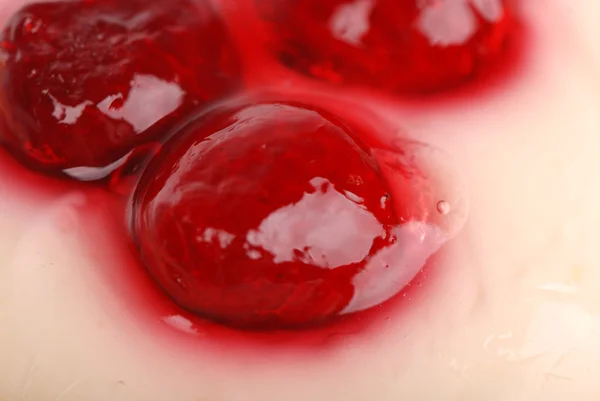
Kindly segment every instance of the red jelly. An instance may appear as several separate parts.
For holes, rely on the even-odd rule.
[[[82,180],[102,179],[120,166],[137,146],[161,139],[165,132],[179,119],[194,109],[236,89],[239,85],[239,61],[223,24],[207,1],[179,0],[74,0],[27,5],[11,18],[3,32],[1,50],[0,139],[10,152],[28,166],[48,173],[63,173]]]
[[[403,274],[388,278],[382,270],[407,269],[397,258],[404,252],[399,219],[387,183],[370,151],[353,132],[333,117],[305,106],[281,104],[259,104],[237,108],[223,108],[200,117],[187,125],[165,147],[144,173],[135,195],[132,215],[134,236],[143,262],[158,284],[182,307],[197,314],[230,326],[257,330],[299,327],[322,323],[340,314],[361,310],[382,302],[397,292],[390,292],[390,282],[404,280]]]
[[[335,83],[367,85],[398,93],[428,93],[441,91],[471,80],[503,56],[508,45],[510,35],[515,27],[509,0],[256,0],[260,14],[272,24],[276,33],[270,46],[282,63],[307,75]]]

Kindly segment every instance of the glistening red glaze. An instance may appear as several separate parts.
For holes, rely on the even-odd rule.
[[[365,340],[392,321],[396,324],[419,314],[416,307],[426,300],[435,287],[438,275],[444,272],[444,261],[435,255],[430,258],[417,277],[398,294],[383,305],[360,313],[344,315],[325,325],[297,330],[271,331],[241,331],[215,323],[184,310],[166,296],[140,265],[137,248],[130,242],[129,231],[125,223],[125,213],[128,197],[106,191],[104,186],[59,179],[37,174],[21,166],[0,148],[0,177],[8,194],[23,203],[32,204],[39,210],[74,192],[86,199],[72,212],[87,232],[82,237],[93,241],[82,240],[81,246],[85,248],[95,262],[93,266],[80,266],[85,269],[89,269],[93,283],[91,297],[96,297],[109,317],[120,319],[125,316],[155,341],[161,341],[187,349],[191,352],[202,352],[217,356],[225,354],[239,356],[246,354],[264,358],[264,352],[272,349],[306,352],[317,352],[346,344],[348,340]]]
[[[435,255],[430,258],[417,277],[398,294],[383,305],[360,313],[345,315],[326,325],[298,330],[259,332],[239,331],[210,321],[183,310],[161,291],[140,264],[137,248],[130,242],[129,228],[125,223],[125,211],[129,196],[106,191],[105,185],[64,180],[37,174],[20,165],[4,151],[0,149],[0,177],[9,196],[20,199],[22,203],[34,204],[39,211],[73,192],[86,199],[74,212],[83,229],[88,231],[81,238],[93,239],[93,242],[83,241],[81,245],[89,252],[95,265],[80,267],[90,270],[95,285],[90,289],[109,315],[124,316],[155,338],[197,351],[231,354],[261,353],[267,349],[317,351],[346,344],[347,340],[367,339],[376,330],[387,325],[389,321],[400,322],[419,312],[415,308],[435,289],[436,277],[444,271],[444,262]],[[372,138],[365,138],[370,143]]]
[[[310,76],[338,84],[364,85],[398,93],[433,93],[462,85],[487,72],[510,55],[510,48],[523,39],[514,35],[518,32],[510,0],[283,0],[279,1],[255,0],[260,15],[274,29],[268,40],[269,48],[283,64]]]
[[[87,1],[63,1],[27,5],[11,18],[3,32],[1,53],[0,141],[25,164],[46,173],[65,173],[81,180],[92,180],[104,178],[120,165],[133,149],[152,140],[161,139],[174,123],[191,111],[237,89],[239,85],[239,61],[225,26],[208,1],[174,0],[167,2],[156,0],[91,0]]]
[[[102,216],[102,224],[108,224],[105,231],[100,231],[95,243],[89,246],[97,255],[97,270],[99,281],[106,279],[106,293],[116,293],[123,302],[117,303],[118,313],[129,313],[132,319],[146,319],[151,324],[169,328],[168,332],[172,333],[171,328],[177,326],[175,331],[182,333],[188,338],[200,338],[229,346],[231,340],[264,339],[270,344],[283,342],[321,344],[333,339],[343,339],[345,334],[354,335],[373,325],[385,324],[386,319],[398,320],[409,314],[407,309],[397,309],[399,305],[407,306],[404,300],[424,294],[420,285],[421,281],[413,281],[416,285],[407,285],[399,296],[382,306],[360,314],[346,315],[329,325],[297,332],[280,332],[258,333],[239,332],[211,322],[183,310],[157,289],[140,267],[135,252],[125,247],[128,241],[127,232],[122,224],[125,198],[115,194],[110,194],[92,185],[83,185],[79,183],[66,183],[26,172],[12,162],[7,162],[11,167],[7,168],[3,162],[0,172],[10,178],[11,185],[18,185],[13,188],[28,188],[22,193],[33,198],[43,192],[49,201],[64,191],[74,190],[84,192],[90,200],[80,217],[91,227],[93,223],[90,216]],[[281,92],[278,98],[289,99],[290,95],[281,83],[293,82],[297,90],[308,92],[305,97],[310,105],[318,101],[324,103],[325,96],[321,97],[322,92],[312,93],[316,85],[307,86],[305,80],[299,80],[293,74],[281,73],[272,61],[256,50],[252,35],[245,35],[248,29],[242,18],[241,24],[231,24],[246,49],[243,54],[248,58],[245,63],[252,61],[254,65],[261,65],[262,70],[254,69],[249,71],[247,78],[262,77],[251,82],[275,86]],[[346,122],[349,116],[359,120],[364,116],[363,111],[356,107],[343,108],[342,116]],[[392,171],[388,168],[384,176],[392,178],[387,181],[393,182],[395,177],[402,180],[402,171]],[[428,195],[426,189],[414,184],[411,193]],[[391,189],[401,194],[409,183],[405,181],[406,186],[392,184]],[[439,200],[445,199],[432,190],[432,199]],[[120,188],[120,192],[127,194],[129,187],[127,183]],[[327,94],[329,99],[337,99],[333,91]],[[420,102],[411,103],[412,98],[405,104],[421,106]],[[119,176],[114,181],[117,187],[122,183]],[[430,273],[439,272],[443,265],[443,260],[437,271],[426,270]],[[113,259],[107,255],[113,253],[120,257]],[[392,154],[386,153],[390,160],[397,158]],[[427,277],[427,284],[432,284],[431,277]],[[486,86],[492,81],[483,81],[482,85]],[[233,8],[225,8],[226,12],[232,12]],[[245,11],[242,4],[237,10]],[[277,75],[272,75],[271,71],[278,71]],[[110,245],[97,247],[99,243]],[[98,290],[99,297],[105,294]],[[418,216],[427,216],[427,212]],[[419,278],[425,278],[423,272]],[[394,211],[402,210],[401,206]]]
[[[403,250],[395,231],[400,222],[395,212],[391,193],[370,151],[355,134],[338,122],[310,108],[283,104],[257,104],[234,110],[219,110],[203,116],[175,135],[177,139],[166,145],[162,154],[152,162],[139,184],[134,200],[133,227],[143,261],[154,278],[176,302],[188,310],[229,325],[263,330],[302,326],[320,323],[342,313],[362,291],[356,277],[394,262]]]

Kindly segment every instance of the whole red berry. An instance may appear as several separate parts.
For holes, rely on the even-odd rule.
[[[233,326],[255,329],[289,328],[320,323],[351,309],[360,310],[393,296],[388,292],[383,299],[374,300],[391,286],[369,276],[363,280],[357,277],[378,269],[404,268],[397,258],[403,252],[397,229],[399,224],[388,187],[374,158],[358,137],[335,118],[305,106],[282,104],[259,104],[237,108],[224,108],[201,117],[189,124],[170,141],[145,172],[134,197],[132,225],[143,263],[160,286],[182,307],[199,315]],[[369,294],[359,300],[359,293]]]
[[[10,19],[1,37],[0,141],[17,157],[28,166],[50,173],[64,173],[88,180],[103,178],[122,163],[124,158],[139,145],[161,139],[168,128],[183,115],[237,88],[239,84],[239,61],[224,26],[207,1],[179,0],[73,0],[26,5]]]
[[[305,74],[335,83],[367,85],[394,92],[426,93],[440,91],[470,80],[502,55],[513,27],[510,6],[504,0],[256,0],[260,14],[275,27],[270,46],[282,63]]]

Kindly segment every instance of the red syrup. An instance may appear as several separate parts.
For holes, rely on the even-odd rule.
[[[101,234],[111,252],[99,252],[98,259],[103,264],[116,266],[102,275],[106,287],[118,294],[121,308],[135,320],[147,325],[151,333],[161,333],[184,344],[200,344],[225,350],[243,347],[283,346],[320,348],[344,343],[345,335],[362,336],[391,320],[399,322],[408,317],[421,300],[434,295],[437,274],[443,269],[443,253],[438,250],[428,259],[417,276],[397,294],[383,304],[359,313],[344,315],[324,325],[295,330],[253,331],[233,329],[207,320],[182,309],[161,290],[141,266],[137,250],[130,238],[125,213],[140,171],[119,171],[112,180],[109,191],[101,184],[74,182],[41,176],[22,168],[3,151],[0,157],[0,174],[9,176],[20,196],[36,198],[41,201],[55,197],[69,190],[82,191],[88,199],[81,218],[90,213],[105,216]],[[266,39],[271,32],[263,31],[246,3],[236,8],[222,7],[248,66],[244,77],[249,90],[266,87],[274,89],[272,99],[288,101],[301,97],[303,102],[324,106],[337,98],[336,104],[329,105],[338,117],[348,123],[364,125],[362,132],[367,132],[374,137],[359,138],[370,147],[378,147],[377,159],[390,186],[399,192],[413,191],[429,198],[426,207],[412,212],[443,230],[450,239],[462,226],[466,217],[466,195],[458,174],[453,169],[446,155],[432,147],[401,138],[389,139],[397,136],[397,128],[392,129],[352,102],[342,108],[345,88],[340,90],[329,88],[324,96],[322,87],[281,67],[273,57],[255,44],[255,39]],[[522,41],[513,43],[513,52],[490,68],[499,72],[479,77],[470,88],[490,90],[505,82],[497,78],[510,78],[520,65]],[[402,99],[405,105],[421,107],[432,99],[442,98],[456,101],[473,100],[471,91],[466,86],[426,97]],[[426,179],[419,185],[409,185],[401,173],[407,164],[418,167]],[[139,157],[156,153],[161,148],[150,145]],[[446,207],[442,200],[451,206],[451,214],[446,214]],[[257,26],[254,32],[249,26]]]
[[[279,12],[294,0],[273,3],[266,1],[256,0],[256,6],[251,1],[240,4],[235,0],[223,0],[221,9],[230,23],[230,28],[245,61],[244,77],[247,87],[259,89],[270,88],[275,91],[285,88],[286,91],[313,93],[318,90],[323,97],[358,96],[368,96],[371,102],[386,104],[394,104],[405,109],[418,109],[422,111],[450,106],[457,108],[466,107],[475,99],[480,100],[511,87],[522,77],[531,53],[531,35],[522,19],[521,0],[509,0],[505,2],[510,13],[502,28],[504,38],[501,51],[474,74],[454,83],[424,90],[396,89],[386,83],[373,84],[359,79],[347,82],[332,82],[324,77],[317,77],[303,72],[301,68],[291,68],[279,60],[277,49],[281,44],[282,40],[273,27],[279,23],[263,16],[265,12]],[[315,46],[317,52],[324,52],[329,42],[324,39],[322,44]],[[295,27],[283,28],[283,32],[291,32]],[[373,74],[385,76],[386,71]],[[329,4],[340,0],[328,0]],[[380,66],[382,70],[390,67]]]
[[[142,282],[149,286],[137,295],[137,301],[144,305],[154,304],[164,328],[174,329],[186,338],[199,340],[212,345],[216,338],[219,346],[230,348],[236,346],[330,346],[344,340],[345,335],[363,335],[391,319],[400,319],[402,310],[432,288],[423,284],[434,282],[438,252],[462,227],[466,219],[468,207],[468,197],[462,181],[448,156],[433,147],[401,138],[391,139],[393,130],[379,119],[365,111],[355,108],[360,114],[346,112],[343,116],[345,125],[354,132],[359,132],[358,138],[372,153],[390,191],[393,209],[404,228],[409,228],[399,243],[406,246],[406,257],[398,263],[413,270],[413,275],[393,293],[357,313],[342,314],[330,312],[331,319],[315,319],[296,314],[287,322],[278,319],[264,320],[252,318],[252,309],[236,307],[237,300],[227,306],[219,303],[218,298],[186,298],[185,292],[181,292],[177,303],[169,300],[165,293],[172,297],[178,293],[178,283],[162,275],[166,272],[177,273],[172,267],[165,269],[152,264],[164,249],[160,243],[154,243],[147,237],[167,235],[176,227],[177,213],[158,223],[163,233],[152,232],[152,226],[146,221],[138,235],[142,235],[142,254],[151,255],[150,269],[156,281],[139,269],[124,270],[135,283]],[[133,230],[140,229],[140,209],[153,211],[162,206],[158,203],[150,206],[144,198],[155,199],[160,196],[156,193],[169,178],[171,166],[178,168],[187,163],[187,175],[197,176],[203,161],[194,157],[183,162],[178,157],[203,152],[195,148],[190,152],[190,144],[201,145],[202,141],[196,131],[214,132],[228,132],[233,128],[218,120],[228,113],[236,116],[237,128],[243,131],[245,126],[259,126],[271,118],[276,128],[273,139],[293,128],[296,121],[307,123],[310,128],[315,121],[304,122],[302,117],[294,116],[294,108],[311,111],[316,110],[301,103],[277,104],[276,108],[292,108],[289,118],[276,118],[269,114],[273,103],[255,102],[249,104],[247,99],[220,105],[190,121],[167,147],[163,156],[159,155],[155,165],[150,165],[138,186],[133,209],[128,217],[134,226]],[[179,241],[173,254],[165,256],[167,260],[186,258],[193,252]],[[218,143],[211,168],[228,158],[227,144]],[[247,205],[224,199],[223,207],[253,208],[254,199]],[[217,216],[216,221],[227,221],[235,226],[236,219],[245,219],[244,213],[239,216]],[[383,283],[394,279],[382,271],[371,277]],[[248,304],[257,294],[240,292],[227,295],[241,297],[248,296]],[[202,212],[186,216],[194,222],[199,218],[204,221]],[[243,168],[246,160],[237,163],[244,178],[249,173]],[[167,206],[167,215],[181,206],[186,206],[184,202],[173,207]],[[184,242],[190,239],[183,228],[179,234]],[[203,318],[190,311],[194,306],[201,309],[196,311],[209,318]],[[186,172],[181,172],[177,179],[185,182]],[[212,253],[221,251],[220,247],[208,247]],[[193,187],[202,183],[193,179],[189,183]],[[187,276],[189,286],[194,287],[192,276]],[[262,108],[267,108],[264,114],[254,114]],[[134,264],[140,264],[135,250]],[[250,320],[238,320],[250,313]],[[185,200],[185,191],[180,191],[180,197]],[[444,210],[441,204],[449,206],[451,210]],[[145,217],[157,218],[151,213]],[[189,273],[179,270],[182,276]],[[215,135],[212,140],[221,140]],[[215,323],[215,319],[226,324]]]
[[[427,95],[462,86],[488,73],[489,66],[495,66],[511,53],[514,42],[520,42],[511,0],[408,0],[400,2],[388,0],[284,0],[276,2],[255,0],[260,18],[273,29],[267,41],[268,49],[280,63],[297,72],[332,84],[370,87],[397,94]]]
[[[144,172],[135,193],[132,220],[133,230],[144,264],[160,286],[181,306],[197,314],[230,326],[257,330],[290,329],[321,324],[339,315],[362,310],[385,301],[411,280],[416,272],[407,260],[405,224],[422,217],[420,192],[395,193],[403,199],[394,199],[371,150],[359,141],[361,137],[321,111],[302,105],[279,103],[267,103],[245,106],[231,110],[218,109],[197,118],[175,135]],[[418,238],[419,246],[426,247],[429,239]]]
[[[241,330],[216,323],[185,310],[171,300],[141,266],[138,251],[131,239],[127,223],[132,216],[125,216],[135,182],[123,181],[119,192],[109,191],[101,184],[77,182],[40,175],[25,169],[3,152],[0,156],[0,174],[11,178],[15,194],[44,203],[51,202],[71,191],[82,193],[86,200],[78,213],[82,221],[93,227],[98,242],[92,248],[99,266],[107,266],[98,277],[102,282],[98,296],[105,291],[117,295],[119,309],[116,313],[129,315],[131,319],[147,327],[149,332],[169,338],[177,344],[192,346],[197,345],[227,352],[233,349],[254,351],[275,346],[284,349],[312,348],[321,349],[344,344],[348,336],[355,340],[361,338],[392,319],[395,323],[419,305],[418,300],[432,290],[436,274],[444,268],[438,263],[439,249],[435,249],[425,263],[419,266],[419,273],[399,292],[381,305],[359,313],[340,316],[324,324],[292,330]],[[442,229],[449,239],[462,227],[466,214],[466,194],[459,177],[446,155],[430,146],[400,139],[392,142],[385,136],[392,130],[367,112],[344,116],[347,123],[370,135],[359,138],[369,147],[379,147],[377,159],[391,186],[392,193],[403,193],[405,199],[422,198],[413,210],[406,209],[406,205],[395,206]],[[437,210],[439,200],[446,200],[453,208],[451,214],[444,214]],[[419,171],[420,179],[409,181],[403,179],[408,170]]]
[[[207,1],[173,0],[165,7],[163,1],[119,0],[62,1],[28,4],[9,19],[1,34],[0,59],[1,94],[0,99],[0,142],[24,164],[46,174],[65,175],[84,181],[105,179],[115,170],[136,158],[137,149],[155,141],[163,140],[166,132],[182,118],[196,109],[238,90],[240,86],[240,61],[223,22]]]

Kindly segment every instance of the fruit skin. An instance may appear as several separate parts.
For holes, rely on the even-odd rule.
[[[193,110],[237,89],[240,84],[240,63],[225,27],[207,1],[181,0],[74,0],[26,5],[10,19],[1,36],[0,101],[0,141],[15,156],[30,167],[51,174],[69,173],[79,168],[94,168],[87,180],[101,179],[110,174],[134,148],[162,138],[174,123]]]
[[[508,1],[503,0],[255,0],[259,13],[274,29],[268,45],[283,64],[304,74],[336,84],[365,85],[396,93],[415,94],[427,94],[443,91],[472,80],[502,57],[516,24]]]
[[[176,135],[150,165],[141,179],[134,197],[132,212],[132,229],[143,263],[156,281],[178,305],[196,314],[230,326],[254,330],[288,329],[320,324],[340,314],[352,299],[355,289],[352,280],[378,252],[395,244],[396,238],[392,230],[398,223],[386,183],[368,149],[343,125],[330,116],[302,105],[284,104],[259,104],[243,107],[223,108],[198,118]]]

